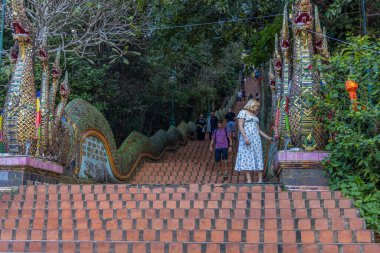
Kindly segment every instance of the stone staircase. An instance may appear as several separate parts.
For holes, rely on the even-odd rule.
[[[42,185],[21,187],[18,194],[2,194],[0,204],[0,252],[103,252],[174,253],[231,253],[266,252],[271,253],[316,252],[334,252],[338,253],[357,252],[371,253],[380,252],[380,244],[373,243],[373,232],[365,229],[365,225],[350,201],[342,197],[341,192],[327,191],[282,191],[278,185],[218,184],[156,185]]]

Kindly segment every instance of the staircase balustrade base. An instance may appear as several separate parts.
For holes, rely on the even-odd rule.
[[[277,177],[278,182],[284,185],[291,186],[327,186],[328,182],[329,174],[325,171],[323,167],[322,162],[329,154],[328,152],[322,152],[318,151],[310,152],[303,152],[279,151],[275,160],[275,173]]]

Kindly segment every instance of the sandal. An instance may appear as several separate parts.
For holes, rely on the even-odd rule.
[[[225,171],[223,176],[226,177],[230,176],[229,175],[229,171],[227,170]]]

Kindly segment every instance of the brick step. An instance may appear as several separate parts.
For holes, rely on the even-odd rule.
[[[169,155],[174,155],[178,153],[179,154],[186,154],[186,152],[190,154],[199,154],[204,155],[211,154],[211,152],[209,150],[210,141],[208,140],[203,141],[205,142],[195,141],[190,141],[190,145],[189,146],[185,146],[185,148],[172,152],[166,154]]]
[[[195,182],[200,183],[229,183],[229,179],[228,177],[218,176],[136,176],[132,183],[136,183],[157,184],[183,184]],[[238,181],[243,182],[245,180],[243,176],[239,177],[235,176],[231,179],[237,181],[236,183],[238,183]]]
[[[144,177],[151,176],[178,176],[185,180],[189,178],[189,177],[200,176],[219,176],[218,173],[220,171],[224,172],[224,164],[220,170],[219,166],[214,166],[197,169],[189,168],[147,168],[143,170],[138,171],[135,175],[142,176],[146,176]],[[241,173],[239,173],[231,169],[233,167],[229,166],[227,168],[228,172],[229,170],[229,175],[238,176],[245,176],[245,174]],[[198,185],[200,183],[194,183]],[[202,184],[207,184],[205,183],[201,183]],[[195,184],[191,183],[189,184]]]
[[[215,163],[214,162],[210,162],[210,163],[198,165],[189,165],[185,164],[181,165],[171,165],[153,164],[145,165],[141,168],[147,169],[146,170],[163,169],[167,169],[169,168],[175,170],[179,170],[183,169],[188,170],[205,170],[214,167]],[[227,161],[230,165],[235,164],[231,161]]]
[[[55,215],[49,215],[49,218],[35,218],[30,216],[19,218],[4,218],[0,219],[1,224],[0,229],[50,229],[54,228],[59,229],[75,229],[78,223],[91,229],[96,229],[109,228],[116,225],[118,229],[152,229],[156,230],[165,229],[194,228],[192,229],[217,229],[221,230],[228,229],[244,229],[248,230],[271,229],[294,230],[325,230],[329,229],[334,230],[360,230],[365,229],[365,222],[360,218],[312,218],[308,219],[304,218],[211,218],[202,218],[198,216],[192,217],[186,216],[182,218],[172,218],[168,216],[157,218],[125,218],[125,216],[112,215],[104,216],[102,212],[93,211],[79,212],[68,212],[62,211]]]
[[[201,161],[203,162],[192,163],[188,163],[189,167],[191,165],[200,166],[212,164],[214,161],[214,154],[209,152],[209,154],[205,155],[204,155],[191,154],[175,155],[176,161],[172,161],[172,157],[166,157],[159,163],[153,163],[156,164],[162,164],[159,166],[172,166],[166,163],[171,162],[176,162],[177,164],[175,165],[179,165],[182,163],[187,160],[190,161]],[[230,159],[235,156],[231,154],[229,154],[229,159]],[[207,151],[203,151],[204,154]]]
[[[218,184],[225,183],[244,183],[243,180],[237,179],[232,179],[228,181],[228,179],[224,179],[224,181],[220,180],[210,181],[194,180],[182,181],[177,180],[169,181],[161,182],[163,181],[141,181],[137,180],[131,181],[131,183],[136,184],[140,183],[147,184],[154,184],[152,185],[161,184],[169,184],[167,185],[174,184],[179,184],[198,183],[220,183]]]
[[[316,244],[310,243],[245,243],[238,242],[230,243],[207,243],[203,242],[195,243],[171,242],[146,242],[106,241],[76,241],[72,240],[64,241],[25,241],[15,241],[9,240],[0,242],[0,251],[9,252],[78,252],[85,253],[89,252],[94,253],[108,252],[119,253],[132,253],[136,252],[141,253],[260,253],[314,253],[326,252],[333,253],[351,253],[353,252],[370,253],[380,252],[380,244],[366,243],[328,243],[324,244],[320,243]]]
[[[60,194],[52,193],[45,195],[32,195],[28,194],[22,195],[16,195],[12,198],[8,199],[4,199],[0,201],[0,209],[12,207],[18,208],[21,205],[37,203],[38,204],[44,204],[53,201],[58,201],[62,202],[67,201],[128,201],[144,200],[152,202],[173,201],[191,201],[191,203],[200,201],[222,203],[229,203],[248,206],[257,207],[263,206],[267,207],[272,206],[277,206],[287,208],[350,208],[354,207],[351,201],[347,199],[299,199],[287,198],[287,196],[281,196],[277,194],[263,193],[208,193],[179,192],[175,193],[91,193],[74,193]]]
[[[165,166],[163,167],[174,166],[186,166],[190,168],[195,167],[193,168],[201,167],[214,164],[214,159],[213,161],[214,156],[210,154],[209,158],[211,159],[199,162],[201,161],[196,162],[195,163],[193,159],[186,160],[184,159],[178,159],[178,162],[173,162],[171,159],[170,162],[162,162],[144,163],[143,166],[153,167],[157,166],[158,167]]]
[[[188,158],[198,156],[213,156],[215,152],[210,152],[209,148],[210,144],[210,142],[208,141],[204,143],[207,145],[203,145],[196,146],[197,143],[192,143],[189,145],[194,145],[193,149],[183,150],[179,150],[173,153],[167,153],[162,161],[167,162],[169,162],[167,158],[169,157],[173,157],[177,158],[181,156]],[[232,148],[232,151],[228,153],[230,154],[236,154],[237,149],[236,145]],[[236,140],[232,140],[235,141],[235,145],[236,144]]]
[[[209,140],[201,141],[195,140],[197,141],[190,141],[189,143],[190,145],[183,146],[183,150],[182,148],[175,151],[169,152],[166,154],[171,155],[179,153],[185,154],[183,153],[187,152],[196,153],[201,153],[201,151],[206,151],[210,154],[209,149],[210,142]]]
[[[196,163],[198,164],[194,164],[194,161],[198,161],[202,161],[202,165],[204,163],[209,163],[214,161],[214,153],[211,153],[205,157],[207,158],[203,160],[195,160],[199,158],[200,157],[186,153],[184,154],[177,154],[166,156],[160,161],[162,162],[154,162],[157,163],[169,163],[172,165],[191,165],[191,164],[195,165],[199,165],[198,162]],[[229,161],[234,160],[236,156],[235,152],[231,153],[228,153],[228,159]],[[208,151],[204,151],[202,152],[206,152]]]
[[[88,206],[84,209],[80,206],[76,208],[68,204],[60,207],[61,210],[81,210],[84,215],[87,210],[101,210],[103,217],[108,216],[111,218],[117,217],[124,218],[160,218],[165,217],[182,218],[187,217],[190,212],[192,213],[192,218],[239,218],[275,218],[279,216],[282,218],[358,218],[358,211],[355,209],[303,209],[279,209],[271,208],[253,209],[243,208],[239,209],[225,208],[188,208],[184,207],[181,209],[174,206],[171,208],[160,208],[162,209],[150,208],[139,204],[139,208],[132,208],[125,210],[129,205],[125,207],[113,208],[112,209],[108,206],[98,206],[95,204]],[[56,217],[58,214],[58,209],[50,209],[53,207],[49,207],[50,211],[43,209],[36,209],[30,208],[6,210],[2,209],[0,213],[1,216],[7,218],[19,218],[34,214],[34,218],[40,218],[49,217],[47,213],[52,212]]]
[[[203,179],[205,178],[197,179],[191,179],[185,180],[181,179],[171,180],[166,180],[158,178],[159,179],[152,179],[154,180],[146,179],[140,179],[131,181],[131,183],[136,184],[140,183],[145,184],[168,184],[166,185],[175,184],[179,184],[198,183],[220,183],[218,184],[225,183],[244,183],[244,179],[240,179],[234,178],[230,180],[228,178],[212,179]]]
[[[169,180],[167,179],[175,180],[180,179],[178,180],[201,179],[209,179],[216,180],[225,178],[221,175],[218,175],[218,171],[214,171],[214,172],[210,171],[210,173],[202,173],[202,172],[191,175],[179,175],[176,173],[168,172],[169,175],[159,175],[163,173],[155,173],[157,172],[150,173],[146,173],[142,174],[138,173],[135,179],[139,178],[140,179],[156,179]],[[244,175],[232,175],[235,177],[244,177]]]
[[[55,201],[89,201],[93,200],[100,201],[128,201],[132,200],[164,201],[168,201],[172,200],[177,201],[182,200],[193,201],[211,201],[238,202],[241,204],[254,205],[258,207],[272,205],[277,205],[282,207],[297,208],[302,208],[306,207],[311,208],[348,208],[353,207],[352,202],[348,199],[338,198],[328,199],[321,199],[317,197],[316,199],[301,198],[293,198],[287,194],[256,192],[208,192],[173,192],[151,193],[90,193],[75,192],[73,193],[49,193],[41,195],[31,193],[8,196],[4,195],[0,203],[0,209],[5,209],[13,207],[18,208],[21,203],[31,205],[35,203],[39,205]]]
[[[224,203],[232,202],[233,206],[235,202],[241,205],[252,206],[253,208],[267,206],[265,207],[276,206],[286,208],[349,208],[353,207],[352,202],[346,199],[294,199],[279,195],[277,196],[261,193],[199,193],[188,192],[184,193],[123,193],[83,193],[57,194],[51,193],[47,195],[16,195],[12,198],[0,201],[0,209],[14,208],[18,208],[22,205],[32,205],[35,203],[39,205],[51,202],[54,203],[57,201],[63,202],[68,201],[111,201],[115,202],[126,201],[134,201],[143,200],[159,202],[160,201],[191,201],[191,203],[202,201],[218,201],[217,203],[226,202]]]
[[[223,176],[218,174],[220,173],[224,173],[224,169],[222,168],[219,173],[219,168],[218,169],[211,170],[213,169],[207,170],[192,171],[170,170],[166,171],[166,172],[160,169],[160,170],[145,171],[141,171],[137,173],[135,178],[142,178],[142,179],[150,177],[165,178],[176,178],[184,180],[188,180],[191,178],[200,178],[204,177],[211,178],[209,177],[217,178]],[[227,171],[229,176],[238,177],[245,177],[245,175],[241,173],[241,174],[235,172],[231,173],[231,171]]]
[[[281,192],[280,186],[277,184],[223,184],[197,184],[175,185],[147,185],[141,184],[137,185],[125,184],[102,184],[90,185],[92,184],[84,185],[66,185],[64,184],[52,185],[42,184],[44,185],[28,186],[21,186],[18,192],[32,195],[42,193],[59,193],[63,194],[70,193],[160,193],[164,192],[168,193],[181,192],[200,192],[207,193],[211,192],[215,193],[230,192],[248,193],[249,192],[261,192],[272,193],[276,192],[283,193],[289,193],[287,192]],[[303,196],[302,192],[291,192],[292,196]],[[341,193],[333,191],[330,193],[341,196]],[[11,195],[3,195],[3,199],[6,197]],[[312,194],[308,192],[307,194],[311,196]],[[324,191],[322,195],[327,195]]]
[[[134,180],[139,182],[136,183],[143,184],[158,184],[167,185],[169,181],[171,185],[172,184],[177,184],[179,185],[196,183],[197,184],[220,184],[221,182],[226,183],[246,183],[244,175],[237,175],[235,174],[231,175],[230,173],[225,177],[217,174],[217,172],[210,175],[202,175],[202,174],[190,176],[188,175],[177,175],[167,176],[157,175],[153,172],[149,175],[142,175],[138,174]],[[139,180],[146,181],[141,183]],[[136,178],[140,178],[137,181]],[[236,180],[238,182],[232,182]],[[135,183],[130,182],[133,184]]]
[[[181,159],[169,158],[168,161],[170,160],[172,162],[176,162],[176,164],[166,165],[158,164],[151,166],[150,165],[147,167],[158,167],[162,166],[163,167],[179,167],[184,166],[190,168],[204,167],[211,166],[215,163],[214,159],[214,155],[210,156],[205,159],[203,159],[205,162],[201,164],[188,164],[185,160],[187,159]],[[235,164],[236,160],[236,156],[234,155],[229,154],[228,163],[233,164]],[[190,160],[201,160],[197,157],[192,157],[194,158],[190,158]]]
[[[214,152],[210,152],[209,149],[209,144],[207,144],[207,147],[195,147],[197,151],[188,150],[178,151],[174,153],[167,153],[163,158],[163,159],[158,162],[155,162],[147,161],[147,163],[160,163],[167,164],[182,163],[186,162],[186,163],[195,165],[205,163],[210,161],[208,160],[191,160],[197,157],[202,157],[213,158],[214,156]],[[230,157],[234,157],[236,154],[237,149],[233,148],[233,151],[228,153]]]
[[[359,230],[355,231],[343,230],[285,230],[279,231],[276,229],[254,230],[242,230],[238,229],[222,230],[212,229],[214,230],[204,229],[163,229],[157,230],[145,228],[146,229],[121,229],[117,228],[107,229],[96,229],[82,228],[80,229],[2,229],[0,235],[0,241],[11,240],[77,240],[84,241],[89,240],[102,241],[106,240],[117,241],[150,241],[173,242],[216,242],[220,243],[227,242],[268,243],[279,243],[283,242],[288,243],[369,243],[373,242],[373,233],[368,230]]]
[[[167,180],[165,181],[157,179],[158,180],[137,180],[131,181],[131,183],[136,184],[140,183],[147,184],[168,184],[166,185],[175,184],[179,184],[198,183],[231,183],[228,179],[212,180],[190,180],[186,181],[174,180]],[[241,183],[243,182],[236,179],[234,179],[233,178],[232,183]]]
[[[214,163],[215,165],[214,156],[210,156],[206,161],[200,164],[194,164],[184,161],[184,159],[178,159],[178,161],[173,161],[173,159],[170,159],[171,163],[170,164],[158,163],[146,163],[142,165],[143,168],[148,167],[178,167],[197,168],[201,168],[207,166],[212,166]],[[229,164],[233,164],[236,162],[235,161],[234,157],[230,155],[227,161],[228,161]]]
[[[157,193],[164,192],[210,192],[212,191],[217,193],[222,192],[267,192],[271,193],[276,192],[280,195],[287,195],[299,198],[309,198],[313,199],[317,198],[332,198],[331,196],[337,196],[342,197],[341,192],[337,191],[316,190],[314,191],[283,191],[278,184],[225,184],[221,185],[217,184],[197,184],[175,185],[148,185],[118,184],[86,184],[82,185],[78,184],[73,185],[59,184],[54,185],[42,184],[40,185],[36,185],[20,186],[19,192],[35,193],[56,192],[64,193],[71,192],[93,192],[100,193],[104,192],[113,193],[117,192],[122,193],[129,192],[134,193],[141,192],[146,193],[153,192]],[[11,196],[15,194],[2,194],[3,198],[7,196]]]
[[[180,156],[184,156],[188,158],[191,157],[206,157],[214,155],[212,154],[214,153],[209,151],[210,142],[208,141],[200,145],[196,146],[197,143],[192,143],[194,146],[191,148],[187,150],[183,150],[172,153],[165,154],[168,156],[173,156],[177,157]]]
[[[134,180],[138,180],[155,181],[163,180],[161,181],[189,181],[190,183],[196,180],[208,181],[212,180],[214,181],[221,180],[225,177],[224,176],[223,174],[219,175],[217,171],[209,171],[207,172],[205,171],[187,175],[180,171],[179,173],[177,172],[169,172],[165,174],[167,175],[161,175],[165,172],[137,173],[135,178],[134,179]],[[235,177],[232,179],[245,179],[245,175],[241,174],[237,174],[233,173],[232,176],[230,172],[229,171],[228,176],[229,177]],[[225,171],[221,170],[221,174]],[[206,181],[205,184],[207,183]]]
[[[213,153],[209,151],[210,141],[206,141],[200,145],[195,145],[200,143],[193,143],[191,144],[196,144],[189,148],[190,149],[179,150],[175,152],[165,154],[168,156],[174,156],[178,157],[178,155],[187,156],[185,157],[194,156],[209,156],[213,155]]]
[[[228,180],[235,181],[239,181],[235,183],[244,183],[245,183],[245,179],[244,175],[229,175],[225,177],[216,173],[212,175],[193,175],[191,176],[185,175],[163,176],[157,175],[154,171],[149,175],[145,175],[137,174],[134,179],[131,183],[148,184],[188,184],[193,183],[208,184],[227,183],[234,183]],[[228,178],[231,177],[231,179]]]
[[[101,209],[114,208],[129,208],[133,207],[144,208],[193,208],[197,209],[202,208],[220,208],[249,209],[270,209],[275,208],[280,209],[288,209],[292,211],[302,209],[317,210],[322,209],[323,211],[328,210],[332,211],[352,209],[356,210],[350,200],[334,200],[330,201],[322,200],[280,200],[267,198],[263,200],[259,197],[251,200],[227,199],[221,200],[215,196],[215,200],[211,199],[197,199],[190,195],[186,196],[185,194],[171,195],[172,199],[161,199],[155,200],[147,199],[148,195],[126,196],[113,196],[114,199],[107,198],[107,196],[103,196],[99,198],[95,195],[91,194],[74,194],[70,196],[64,195],[49,195],[49,199],[34,200],[30,199],[24,200],[0,201],[0,210],[5,209],[10,209],[14,210],[21,209],[37,209],[46,207],[51,208],[90,208],[94,206]],[[150,196],[151,199],[156,196]]]
[[[194,173],[200,173],[204,172],[213,173],[218,171],[219,169],[219,165],[214,165],[210,167],[198,167],[198,168],[182,166],[180,167],[170,167],[172,168],[166,167],[146,167],[138,172],[139,173],[149,174],[153,172],[159,172],[168,173],[172,172],[176,173],[180,172],[181,173],[185,173],[189,175],[191,175]],[[228,163],[228,164],[227,168],[231,171],[236,173],[240,173],[232,169],[232,164]],[[224,165],[222,162],[222,168],[224,171]],[[171,169],[169,170],[166,169]]]
[[[217,174],[219,170],[219,166],[212,166],[214,167],[206,168],[201,168],[197,169],[185,167],[177,168],[158,168],[160,167],[154,168],[148,167],[143,170],[139,171],[138,174],[143,175],[150,175],[153,173],[163,173],[158,175],[189,175],[187,176],[196,175],[215,175]],[[237,175],[240,173],[239,172],[232,170],[233,174]],[[229,171],[231,172],[231,166],[228,166]],[[224,170],[224,164],[221,169]],[[169,169],[171,170],[166,170]]]
[[[207,158],[206,160],[210,162],[203,164],[190,165],[192,164],[183,163],[183,161],[184,160],[180,160],[177,162],[181,162],[184,164],[175,164],[170,165],[154,164],[155,165],[150,164],[143,167],[144,168],[180,168],[184,167],[189,169],[204,168],[210,168],[215,164],[214,160],[214,156]],[[233,157],[229,156],[229,158],[227,161],[230,166],[235,165],[236,161],[235,157]],[[193,158],[192,159],[198,160],[201,158]]]
[[[154,173],[154,172],[149,175],[143,174],[145,175],[142,175],[138,173],[135,178],[136,181],[136,179],[149,181],[161,181],[159,180],[166,181],[190,181],[197,180],[208,181],[212,180],[214,181],[223,180],[225,176],[221,175],[218,175],[218,172],[213,173],[209,173],[212,175],[204,175],[200,174],[196,175],[176,175],[173,173],[175,175],[157,175],[160,173]],[[244,175],[238,176],[240,175],[235,175],[233,176],[237,178],[242,177],[244,177]]]

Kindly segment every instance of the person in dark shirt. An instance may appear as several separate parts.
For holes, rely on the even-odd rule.
[[[227,122],[227,131],[233,135],[231,136],[235,136],[236,134],[236,129],[235,120],[236,116],[235,113],[233,113],[231,108],[229,108],[229,112],[225,115],[225,118]]]
[[[197,130],[197,136],[198,140],[203,140],[205,139],[206,127],[207,123],[205,117],[204,119],[203,114],[200,114],[200,116],[196,122]]]
[[[210,116],[207,123],[208,123],[209,137],[210,141],[212,137],[212,136],[214,132],[217,128],[218,119],[217,118],[215,115],[215,112],[213,111]]]
[[[251,93],[248,97],[248,100],[253,99],[253,95]]]
[[[245,89],[242,89],[242,100],[245,101],[246,99],[246,93]]]

